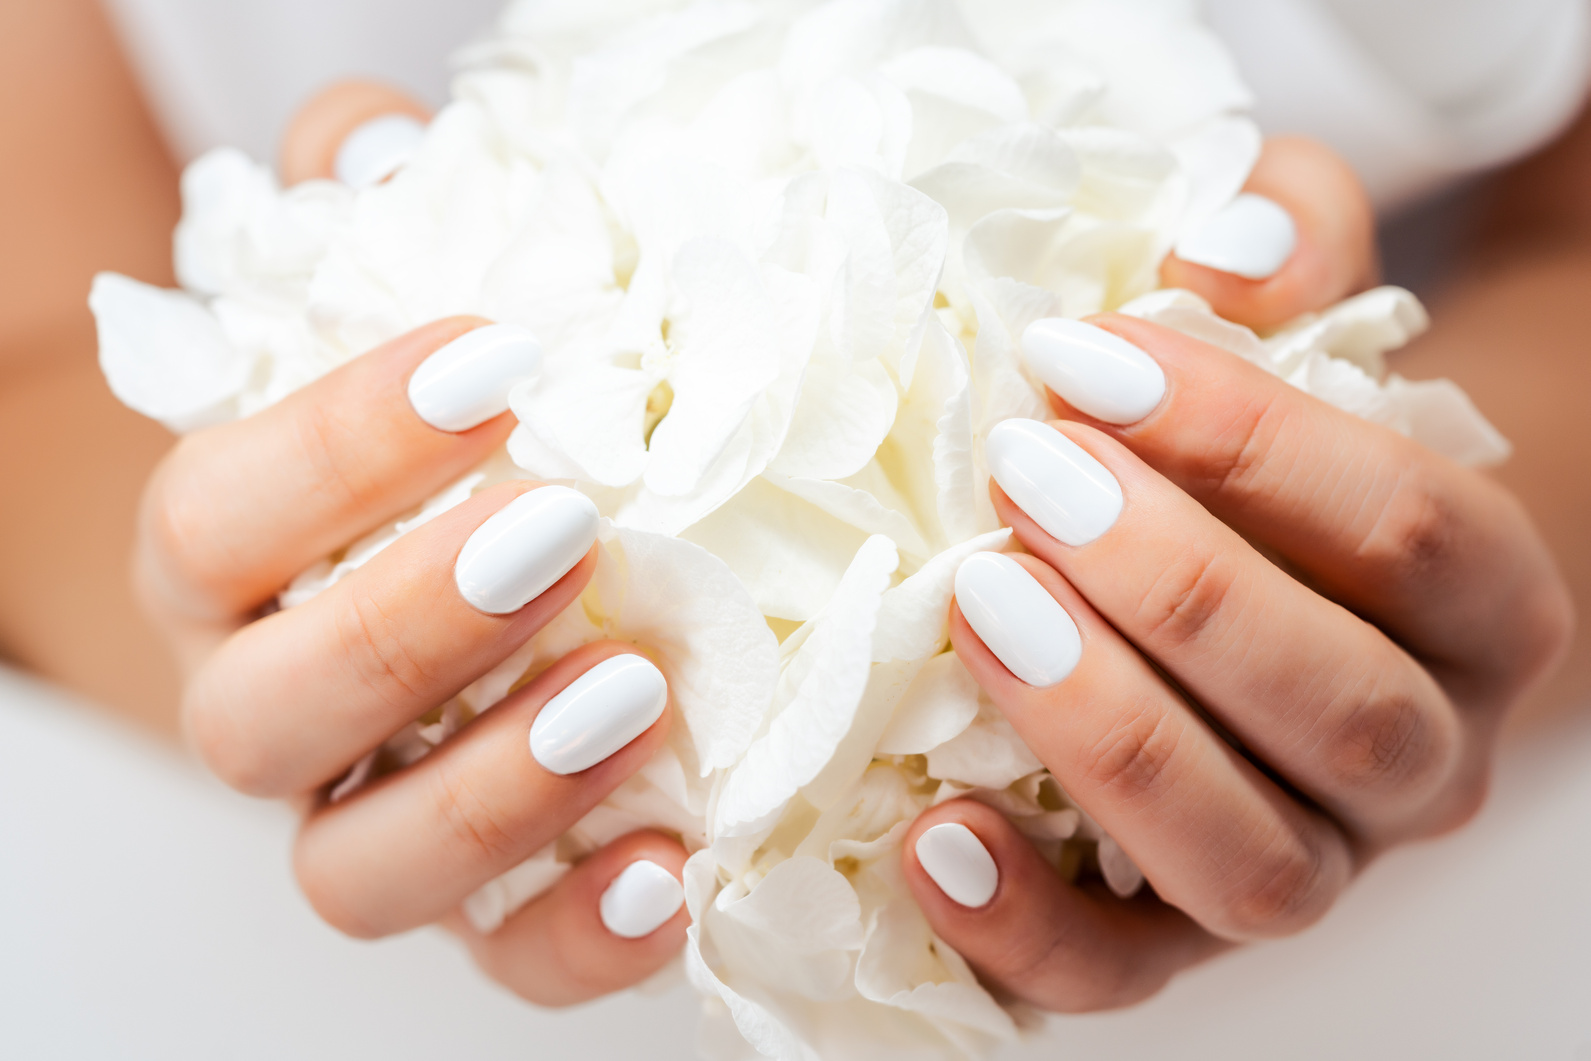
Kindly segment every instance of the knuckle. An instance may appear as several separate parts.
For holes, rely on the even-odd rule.
[[[268,798],[283,795],[274,759],[258,736],[242,723],[238,713],[223,702],[190,693],[185,713],[192,742],[205,764],[224,783],[235,790],[250,796]]]
[[[355,593],[348,596],[344,605],[338,609],[334,624],[340,654],[362,687],[371,690],[390,705],[404,705],[426,700],[428,691],[436,684],[429,665],[409,647],[403,622],[382,608],[381,603],[373,597]]]
[[[1391,492],[1373,525],[1356,550],[1356,559],[1397,584],[1424,584],[1440,578],[1451,568],[1456,545],[1455,520],[1451,507],[1438,491],[1424,483],[1405,479]]]
[[[1333,781],[1345,792],[1398,790],[1421,787],[1451,761],[1457,742],[1449,727],[1439,725],[1433,706],[1414,689],[1397,688],[1390,691],[1377,691],[1353,704],[1325,741],[1323,761]]]
[[[1246,496],[1254,492],[1256,482],[1273,465],[1267,458],[1276,448],[1277,436],[1286,418],[1278,415],[1279,408],[1275,394],[1268,391],[1264,393],[1244,395],[1241,404],[1226,412],[1226,429],[1211,441],[1211,450],[1204,457],[1207,493],[1217,497]]]
[[[439,758],[432,774],[431,800],[436,812],[436,819],[450,849],[488,869],[506,868],[525,856],[511,822],[487,801],[472,784],[464,771]]]
[[[352,938],[364,940],[378,939],[390,933],[377,927],[356,911],[359,904],[349,890],[348,876],[344,869],[325,856],[318,847],[307,844],[302,836],[294,851],[294,874],[301,892],[319,917],[334,929]]]
[[[240,565],[227,546],[228,536],[218,532],[215,492],[192,466],[194,462],[187,457],[193,443],[185,438],[153,481],[143,503],[140,522],[141,545],[155,556],[159,569],[173,574],[180,582],[208,599],[226,600],[226,589]]]
[[[1227,605],[1235,584],[1235,572],[1217,554],[1198,553],[1176,559],[1157,576],[1138,608],[1136,626],[1147,640],[1169,650],[1193,644],[1204,638],[1221,616]]]
[[[1309,838],[1281,827],[1273,837],[1244,859],[1240,873],[1233,876],[1223,915],[1225,934],[1244,940],[1288,935],[1306,928],[1325,913],[1335,889],[1322,847]]]
[[[1141,703],[1114,716],[1109,727],[1100,739],[1082,753],[1082,775],[1095,787],[1123,801],[1152,801],[1165,794],[1174,782],[1173,764],[1177,759],[1185,731],[1171,713],[1160,709],[1154,703]]]

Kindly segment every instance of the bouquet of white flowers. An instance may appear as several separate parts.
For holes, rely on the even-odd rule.
[[[1499,458],[1505,445],[1452,385],[1387,379],[1380,357],[1423,328],[1423,311],[1406,292],[1378,290],[1265,338],[1220,320],[1189,293],[1157,290],[1159,265],[1176,243],[1236,197],[1261,148],[1242,82],[1189,0],[518,0],[493,38],[463,54],[453,102],[436,117],[415,157],[388,182],[357,192],[331,181],[280,189],[270,171],[224,149],[189,168],[176,250],[182,293],[101,276],[93,292],[107,377],[123,401],[181,431],[253,413],[372,347],[436,318],[468,313],[533,329],[546,351],[542,373],[511,396],[519,424],[505,451],[414,513],[308,570],[281,595],[288,608],[318,593],[413,528],[495,482],[524,476],[578,487],[604,514],[600,568],[579,602],[498,669],[395,738],[339,786],[349,792],[374,771],[414,760],[572,648],[604,637],[633,642],[665,671],[680,719],[668,748],[560,841],[471,898],[469,916],[488,931],[591,850],[642,825],[678,833],[689,850],[687,971],[716,1019],[763,1054],[784,1058],[976,1055],[1018,1033],[1016,1020],[934,934],[904,886],[898,864],[906,824],[931,804],[966,795],[999,808],[1065,873],[1095,865],[1120,895],[1143,878],[1042,767],[948,649],[947,617],[958,563],[1009,542],[988,499],[982,439],[1002,419],[1048,416],[1043,389],[1023,370],[1017,344],[1032,321],[1118,310],[1182,329],[1258,363],[1323,398],[1472,462]],[[708,1034],[720,1056],[744,1056],[739,1037]]]

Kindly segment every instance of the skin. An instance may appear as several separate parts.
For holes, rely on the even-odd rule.
[[[497,487],[411,536],[313,606],[256,620],[261,605],[308,561],[398,514],[502,440],[504,421],[453,437],[423,427],[402,400],[402,383],[429,351],[480,321],[441,321],[370,354],[263,416],[176,442],[113,401],[98,374],[84,295],[101,268],[168,285],[178,174],[93,0],[0,0],[0,424],[0,648],[13,660],[160,732],[176,733],[181,702],[192,742],[221,775],[249,792],[293,797],[307,812],[295,862],[307,895],[333,925],[366,937],[441,920],[461,935],[483,968],[524,997],[551,1005],[576,1002],[644,980],[680,948],[685,914],[642,941],[621,941],[601,928],[596,902],[614,875],[639,856],[679,873],[685,853],[671,838],[640,832],[601,849],[488,938],[469,931],[450,904],[557,833],[637,767],[666,730],[668,716],[623,752],[571,781],[538,772],[522,741],[535,712],[581,671],[623,646],[590,646],[552,669],[435,755],[332,807],[318,793],[367,748],[473,679],[580,590],[590,562],[513,618],[470,616],[451,589],[451,561],[473,528],[531,483]],[[1570,644],[1572,601],[1591,602],[1591,433],[1578,406],[1591,372],[1578,340],[1591,323],[1581,292],[1591,275],[1591,210],[1580,193],[1591,174],[1591,123],[1581,123],[1555,147],[1496,179],[1489,221],[1432,307],[1438,326],[1396,365],[1410,377],[1449,375],[1469,390],[1520,452],[1489,477],[1440,467],[1372,429],[1314,412],[1344,460],[1376,455],[1446,486],[1454,547],[1401,592],[1349,564],[1309,552],[1331,535],[1276,510],[1280,487],[1248,499],[1200,492],[1211,480],[1210,425],[1232,410],[1198,400],[1199,379],[1226,381],[1228,401],[1250,400],[1261,383],[1197,344],[1122,321],[1103,322],[1152,352],[1173,379],[1170,399],[1141,426],[1109,429],[1058,406],[1066,431],[1117,473],[1130,500],[1122,521],[1098,543],[1069,554],[996,496],[1035,557],[1026,561],[1084,631],[1084,663],[1057,691],[1022,691],[957,617],[956,648],[1061,778],[1085,787],[1089,750],[1134,717],[1180,735],[1175,771],[1094,770],[1090,807],[1142,866],[1159,894],[1119,902],[1097,885],[1065,886],[997,814],[965,801],[934,808],[908,836],[905,874],[936,928],[989,979],[1052,1009],[1088,1010],[1130,1003],[1231,941],[1292,932],[1316,918],[1364,861],[1389,844],[1457,825],[1478,805],[1497,726],[1517,702],[1542,721],[1591,691],[1591,655],[1581,637],[1555,681],[1542,678]],[[1243,686],[1195,674],[1198,655],[1155,641],[1090,575],[1085,549],[1142,551],[1156,543],[1134,512],[1180,513],[1212,555],[1252,580],[1263,575],[1223,517],[1313,572],[1309,590],[1271,569],[1261,594],[1300,623],[1289,643],[1354,635],[1383,662],[1425,739],[1386,745],[1424,754],[1360,757],[1385,801],[1359,799],[1329,738],[1352,728],[1353,700],[1297,699],[1273,721],[1295,727],[1247,734],[1266,770],[1221,743],[1146,661],[1175,674],[1206,712],[1241,717]],[[1265,327],[1363,288],[1376,276],[1371,213],[1346,167],[1312,144],[1272,143],[1250,187],[1283,202],[1301,224],[1302,248],[1281,275],[1259,285],[1172,260],[1164,279],[1203,293],[1229,318]],[[285,141],[284,178],[324,176],[346,132],[377,113],[418,113],[413,103],[375,86],[344,86],[311,103]],[[988,907],[967,912],[945,898],[908,853],[920,830],[945,819],[967,823],[995,855],[1003,883]],[[1468,615],[1478,644],[1513,632],[1526,644],[1468,668],[1463,633],[1418,618]],[[252,669],[298,683],[294,698],[262,700],[234,676]],[[338,705],[334,740],[302,743],[303,722],[330,698]],[[376,430],[403,458],[384,465],[349,440]],[[284,476],[269,492],[227,486],[251,458],[259,474]],[[1458,564],[1491,543],[1517,566]],[[1568,580],[1563,590],[1524,513],[1534,520]],[[445,631],[423,614],[440,598],[457,622]],[[351,651],[316,651],[332,634]],[[1087,692],[1121,688],[1107,704]]]

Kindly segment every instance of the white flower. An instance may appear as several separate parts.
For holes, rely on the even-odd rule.
[[[93,290],[104,369],[119,398],[182,431],[254,412],[379,343],[441,316],[469,313],[533,328],[545,345],[545,372],[511,396],[520,423],[504,452],[409,514],[308,570],[281,596],[284,607],[310,599],[411,530],[495,482],[528,474],[584,489],[605,514],[599,570],[581,600],[503,665],[400,734],[338,786],[343,797],[381,769],[413,761],[576,646],[608,637],[632,643],[666,672],[678,718],[667,748],[560,840],[470,898],[465,912],[488,931],[599,845],[648,824],[676,833],[689,850],[687,972],[706,997],[719,1054],[802,1058],[968,1057],[1017,1036],[1017,1024],[928,925],[900,879],[900,838],[921,810],[963,796],[999,809],[1056,865],[1091,861],[1120,895],[1143,884],[1136,867],[1062,791],[949,650],[947,622],[955,568],[968,554],[1007,545],[988,499],[981,440],[1001,419],[1048,415],[1043,392],[1022,368],[1017,339],[1034,319],[1122,309],[1212,341],[1335,403],[1472,463],[1499,459],[1507,447],[1452,384],[1387,379],[1381,357],[1424,327],[1423,312],[1406,293],[1377,291],[1264,339],[1220,320],[1188,293],[1156,291],[1159,265],[1179,236],[1233,199],[1260,151],[1246,88],[1187,0],[517,0],[493,39],[467,52],[453,102],[436,117],[415,160],[386,183],[357,193],[327,181],[287,188],[235,152],[215,152],[189,168],[177,246],[182,293],[103,276]]]

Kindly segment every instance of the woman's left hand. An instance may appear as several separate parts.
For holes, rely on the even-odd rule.
[[[1574,617],[1566,588],[1524,509],[1501,486],[1390,431],[1335,409],[1231,354],[1146,322],[1114,316],[1060,327],[1029,362],[1055,391],[1060,422],[1008,421],[988,442],[996,506],[1031,556],[972,558],[959,574],[952,634],[959,656],[1062,785],[1140,867],[1154,891],[1123,901],[1098,884],[1067,884],[997,812],[966,799],[925,812],[906,839],[905,873],[936,931],[996,986],[1049,1010],[1082,1011],[1123,1005],[1154,994],[1175,972],[1237,941],[1291,934],[1318,920],[1369,858],[1393,845],[1457,827],[1480,806],[1502,717],[1566,649]],[[1374,272],[1363,197],[1297,144],[1273,145],[1255,180],[1298,221],[1299,246],[1288,266],[1268,281],[1245,281],[1174,261],[1167,279],[1203,289],[1227,315],[1261,325],[1338,300]]]

